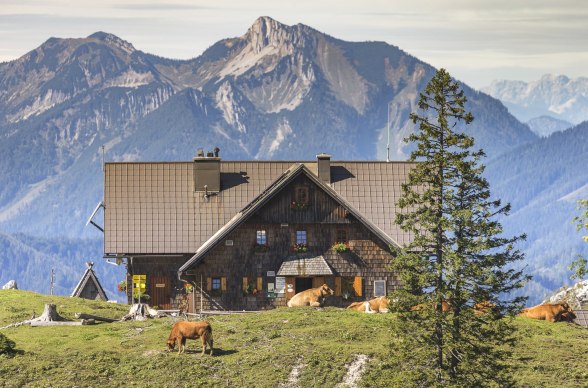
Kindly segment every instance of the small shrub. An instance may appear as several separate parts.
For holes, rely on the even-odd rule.
[[[4,334],[0,333],[0,355],[5,354],[10,354],[14,352],[15,342],[6,337]]]

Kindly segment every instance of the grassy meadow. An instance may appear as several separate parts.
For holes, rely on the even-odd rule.
[[[331,387],[341,383],[347,374],[347,367],[359,353],[370,357],[367,367],[358,385],[376,387],[399,385],[394,380],[395,371],[387,361],[394,356],[389,349],[392,326],[398,323],[394,314],[371,315],[332,308],[321,310],[306,308],[293,310],[284,308],[259,313],[208,317],[213,327],[215,353],[213,357],[200,355],[200,342],[188,340],[186,355],[165,352],[165,342],[175,319],[169,318],[99,324],[90,326],[32,327],[27,325],[0,331],[16,343],[16,352],[9,356],[0,354],[0,386],[82,386],[86,387],[119,386],[192,386],[274,387],[287,383],[293,367],[299,364],[298,385],[302,387],[316,386]],[[522,336],[511,363],[515,366],[518,385],[531,387],[552,386],[571,387],[588,386],[588,330],[569,323],[550,323],[518,318],[514,321]],[[128,306],[73,298],[42,295],[26,291],[0,290],[0,327],[30,318],[33,309],[40,316],[45,303],[56,303],[58,314],[74,320],[74,313],[81,312],[120,319],[128,310]]]

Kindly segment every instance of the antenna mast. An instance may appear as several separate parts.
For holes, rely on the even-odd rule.
[[[390,162],[390,108],[391,102],[387,104],[387,113],[388,117],[387,122],[387,156],[386,161],[389,162]]]

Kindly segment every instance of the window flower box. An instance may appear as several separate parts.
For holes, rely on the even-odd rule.
[[[290,203],[290,207],[292,210],[296,210],[298,211],[307,209],[309,205],[307,202],[297,201],[293,201]]]
[[[336,242],[333,246],[332,248],[337,252],[342,253],[351,251],[350,250],[350,246],[348,242]]]
[[[290,245],[290,250],[291,252],[302,253],[307,252],[308,248],[307,244],[303,243],[298,243],[291,246]]]
[[[257,289],[255,283],[251,282],[246,286],[248,287],[243,290],[244,297],[245,296],[249,298],[250,297],[256,297],[259,291]]]

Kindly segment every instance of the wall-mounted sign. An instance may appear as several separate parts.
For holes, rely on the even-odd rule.
[[[132,280],[135,293],[144,293],[146,288],[146,275],[133,275]]]
[[[233,240],[225,240],[225,246],[233,246],[234,244]]]
[[[286,280],[285,277],[276,277],[275,286],[275,292],[279,294],[283,295],[285,291]]]
[[[271,292],[273,293],[275,289],[274,287],[274,283],[268,283],[267,285],[267,289],[268,293]]]
[[[160,283],[156,283],[155,287],[158,288],[164,288],[165,286],[165,284]]]
[[[267,277],[275,277],[275,271],[267,271]]]

